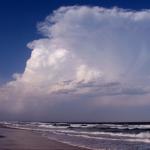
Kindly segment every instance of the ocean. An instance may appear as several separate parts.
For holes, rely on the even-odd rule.
[[[47,138],[56,140],[65,143],[76,146],[89,148],[95,150],[150,150],[150,123],[96,123],[83,123],[85,122],[79,123],[61,123],[33,122],[20,122],[16,121],[14,122],[10,122],[2,121],[4,122],[0,122],[0,124],[13,128],[23,129],[26,130],[30,130],[34,132],[36,132],[42,136],[46,136]]]

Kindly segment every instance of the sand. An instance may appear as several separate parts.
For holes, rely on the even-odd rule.
[[[31,131],[15,129],[4,128],[0,128],[0,150],[88,150],[84,148],[81,148],[69,145],[59,142],[52,140],[49,139]]]

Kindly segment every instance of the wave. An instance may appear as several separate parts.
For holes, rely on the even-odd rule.
[[[108,138],[119,137],[119,140],[121,137],[125,138],[123,137],[130,138],[135,138],[133,139],[137,138],[142,139],[146,139],[150,140],[150,132],[135,134],[127,134],[121,133],[105,132],[88,132],[80,131],[62,130],[58,130],[54,132],[56,133],[60,133],[76,135],[86,135],[90,137],[98,137],[103,136],[104,138],[104,136]]]
[[[127,138],[120,139],[116,138],[112,138],[100,137],[94,137],[86,135],[77,135],[67,134],[70,136],[74,136],[86,138],[92,139],[105,140],[109,140],[107,139],[114,141],[119,141],[123,140],[121,141],[133,142],[137,142],[150,143],[150,139],[147,139],[143,138],[145,139],[139,138],[135,138],[137,139],[133,138],[135,139],[129,138],[131,139]],[[136,135],[138,136],[134,136],[137,137],[141,137],[141,135]]]
[[[83,123],[51,123],[35,122],[19,122],[17,121],[13,122],[9,122],[3,121],[5,122],[0,122],[1,123],[7,125],[25,125],[30,126],[30,125],[48,128],[61,128],[59,127],[66,128],[74,128],[78,129],[78,128],[97,129],[110,129],[108,128],[113,129],[132,129],[130,130],[135,129],[149,129],[150,131],[150,124],[141,125],[139,124],[140,125],[135,124],[137,125],[131,124],[133,125],[127,124],[103,124],[99,123],[98,125],[98,123],[94,124],[96,123],[91,124]]]
[[[124,138],[129,138],[129,140],[135,139],[140,140],[142,139],[147,141],[150,142],[150,124],[143,125],[143,124],[136,125],[132,124],[133,125],[127,124],[101,124],[95,123],[97,124],[78,123],[52,123],[34,122],[19,122],[15,121],[17,122],[0,122],[0,124],[10,127],[22,129],[33,130],[44,132],[45,131],[49,131],[61,134],[65,134],[80,135],[87,136],[97,138],[101,137],[108,138],[117,138],[119,139]]]

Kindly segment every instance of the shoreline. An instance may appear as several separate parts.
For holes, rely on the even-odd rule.
[[[43,136],[38,134],[38,133],[33,132],[28,130],[17,129],[11,128],[6,128],[0,127],[0,149],[15,150],[89,150],[91,149],[75,146],[74,146],[70,144],[63,142],[54,140]]]

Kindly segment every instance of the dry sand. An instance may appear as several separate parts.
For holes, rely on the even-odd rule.
[[[0,150],[88,150],[86,149],[68,145],[63,143],[52,140],[49,140],[48,138],[41,136],[40,135],[35,133],[31,131],[21,130],[17,129],[1,128],[0,129]]]

